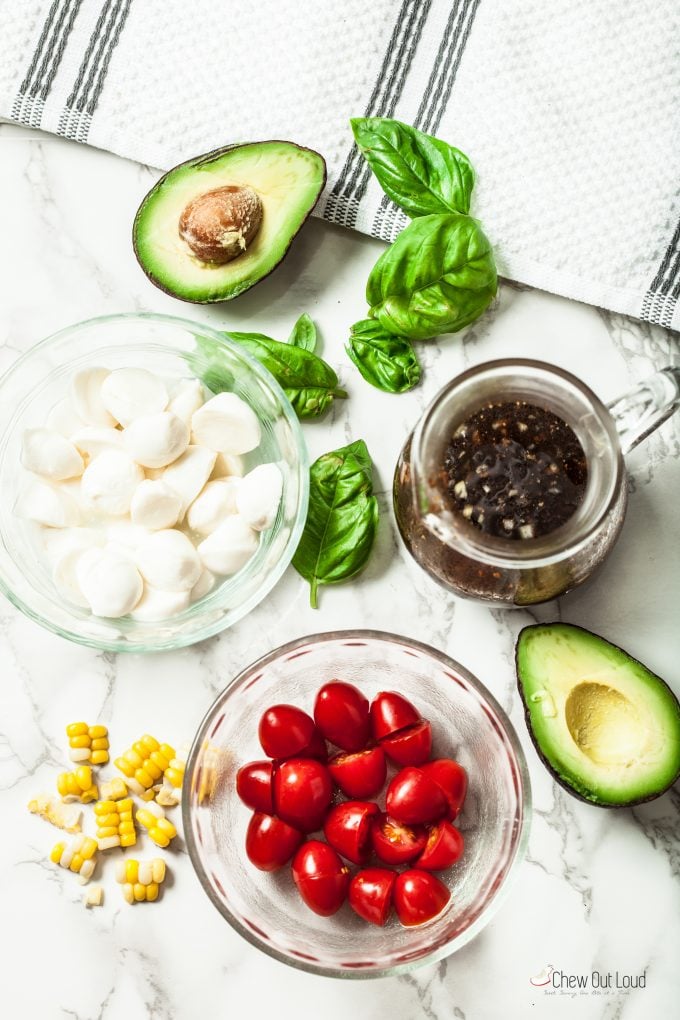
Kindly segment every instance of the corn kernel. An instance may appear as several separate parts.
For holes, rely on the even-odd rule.
[[[160,886],[164,880],[166,872],[165,863],[160,857],[149,861],[139,861],[132,859],[118,862],[115,875],[117,882],[122,885],[123,896],[129,904],[145,901],[152,902],[158,899]]]
[[[95,806],[96,833],[99,849],[106,850],[118,846],[130,847],[136,843],[136,833],[132,814],[133,803],[131,798],[125,798],[118,801],[106,800],[100,800]]]
[[[169,744],[160,744],[152,735],[144,734],[140,739],[134,742],[130,748],[114,761],[115,766],[125,775],[129,790],[146,800],[154,798],[157,792],[151,788],[160,783],[172,760],[176,758],[174,749]]]
[[[152,882],[148,884],[145,888],[146,894],[146,899],[151,902],[157,900],[159,893],[159,888],[158,884]]]
[[[67,801],[78,800],[82,803],[87,803],[97,798],[98,794],[97,788],[92,779],[92,772],[90,766],[80,766],[73,772],[60,774],[57,779],[57,789],[62,798]]]
[[[170,762],[168,768],[165,772],[165,777],[172,786],[176,788],[180,787],[183,783],[185,767],[185,762],[184,762],[174,757]]]
[[[102,886],[92,886],[85,894],[83,898],[83,902],[86,907],[101,906],[103,902],[103,890]]]
[[[109,759],[109,754],[107,750],[93,750],[90,754],[90,760],[93,765],[99,765],[106,764]]]
[[[79,875],[82,881],[87,881],[93,873],[95,868],[95,853],[98,845],[94,839],[80,834],[75,837],[68,846],[62,842],[55,844],[50,854],[50,860],[54,863]]]
[[[134,886],[130,883],[126,883],[123,888],[123,895],[127,902],[131,904],[135,902],[134,897]]]
[[[93,741],[103,739],[107,739],[107,745],[108,743],[108,730],[106,726],[102,725],[95,725],[88,728],[89,735]]]
[[[83,722],[78,722],[67,725],[66,729],[66,733],[69,738],[73,736],[79,736],[88,733],[88,725]]]
[[[119,777],[116,777],[111,780],[102,782],[100,786],[100,792],[102,799],[106,800],[115,801],[128,797],[128,789],[124,780]]]
[[[165,861],[161,858],[154,858],[151,863],[152,865],[152,876],[154,883],[159,884],[159,885],[165,880],[166,868]]]
[[[65,849],[65,843],[61,842],[55,844],[50,854],[50,860],[54,863],[59,864],[62,856]]]
[[[78,722],[67,725],[66,732],[69,742],[69,756],[73,762],[88,762],[95,765],[104,764],[109,761],[109,750],[108,731],[107,727],[101,725],[89,726],[83,722]]]
[[[150,803],[148,808],[141,808],[137,810],[136,819],[138,823],[147,829],[150,838],[160,847],[165,848],[177,834],[176,828],[165,816],[159,805]]]

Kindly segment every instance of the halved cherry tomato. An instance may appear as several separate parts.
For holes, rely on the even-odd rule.
[[[333,807],[327,816],[324,825],[324,833],[329,844],[340,854],[355,864],[364,864],[369,860],[371,849],[371,820],[379,811],[378,805],[370,802],[354,801],[345,801]]]
[[[342,905],[346,897],[350,877],[349,870],[342,862],[335,850],[327,844],[320,841],[313,840],[305,843],[299,848],[293,860],[292,871],[294,881],[303,900],[310,909],[322,916],[329,916],[335,913]]]
[[[299,757],[312,758],[319,760],[325,764],[328,760],[328,749],[325,740],[315,725],[313,736],[309,744],[299,752]]]
[[[422,766],[421,771],[438,785],[444,794],[448,805],[448,818],[453,821],[460,812],[465,799],[468,783],[466,770],[458,763],[450,759],[437,759]]]
[[[354,753],[341,753],[331,758],[328,765],[332,778],[346,796],[357,799],[365,799],[376,795],[383,787],[386,777],[386,763],[384,751],[379,746]]]
[[[434,822],[447,813],[447,801],[441,788],[419,768],[408,766],[397,773],[388,786],[386,798],[386,809],[389,815],[406,824],[417,824]]]
[[[421,716],[412,704],[406,698],[395,692],[380,692],[373,701],[370,708],[370,719],[373,736],[375,740],[380,740],[408,727],[415,725],[421,721]]]
[[[247,856],[254,866],[263,871],[276,871],[288,862],[302,842],[304,838],[302,833],[279,818],[262,812],[255,812],[252,816],[247,829],[245,844]]]
[[[371,827],[371,839],[375,853],[382,862],[392,865],[399,865],[407,863],[413,860],[421,854],[427,844],[427,832],[422,826],[410,826],[402,824],[391,818],[384,812],[374,817]]]
[[[396,912],[402,925],[408,927],[423,924],[439,914],[450,900],[450,891],[442,882],[429,872],[412,869],[398,875],[395,883],[393,896]]]
[[[309,745],[313,738],[315,729],[314,722],[310,716],[295,706],[286,704],[273,705],[264,712],[260,720],[258,733],[260,742],[265,754],[271,758],[282,759],[298,755]]]
[[[317,727],[325,738],[343,750],[353,752],[362,750],[368,741],[370,732],[369,715],[369,701],[354,685],[341,681],[332,681],[321,688],[317,695],[314,708],[314,719]]]
[[[370,868],[359,871],[351,880],[349,887],[349,903],[353,910],[366,921],[383,927],[390,913],[392,902],[392,892],[397,877],[394,871],[383,868]]]
[[[244,764],[237,772],[236,783],[237,793],[244,804],[255,811],[262,812],[272,815],[274,813],[272,787],[274,764],[271,760],[262,760]]]
[[[382,739],[380,745],[388,756],[396,763],[403,766],[417,766],[426,763],[430,756],[432,745],[431,724],[423,719],[421,722],[395,733],[388,737]]]
[[[275,772],[273,786],[275,811],[284,821],[306,832],[314,831],[320,828],[332,799],[333,789],[331,777],[326,766],[315,759],[292,758],[279,765]]]
[[[442,820],[430,828],[425,848],[415,863],[417,868],[433,871],[446,869],[453,865],[462,855],[464,848],[464,840],[461,832],[446,820]]]

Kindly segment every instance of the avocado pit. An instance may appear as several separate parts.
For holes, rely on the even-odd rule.
[[[199,194],[189,202],[181,213],[179,221],[179,234],[197,258],[204,262],[220,265],[230,262],[243,253],[257,234],[262,221],[263,211],[262,201],[256,191],[248,186],[227,185]]]
[[[602,765],[628,766],[638,760],[643,752],[646,739],[646,731],[638,710],[631,700],[620,692],[604,684],[593,682],[582,682],[570,690],[565,707],[566,722],[572,737],[581,751],[593,761]]]

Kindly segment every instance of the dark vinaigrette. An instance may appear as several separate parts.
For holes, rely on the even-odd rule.
[[[506,539],[530,539],[549,534],[567,522],[583,500],[587,478],[586,456],[580,443],[571,427],[551,411],[524,401],[487,403],[463,422],[456,430],[446,450],[444,463],[449,492],[456,510],[481,532]]]

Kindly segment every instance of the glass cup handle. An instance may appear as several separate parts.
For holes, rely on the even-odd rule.
[[[623,455],[627,454],[673,414],[680,406],[680,369],[669,366],[652,375],[608,405],[608,409],[614,419],[619,436]]]

